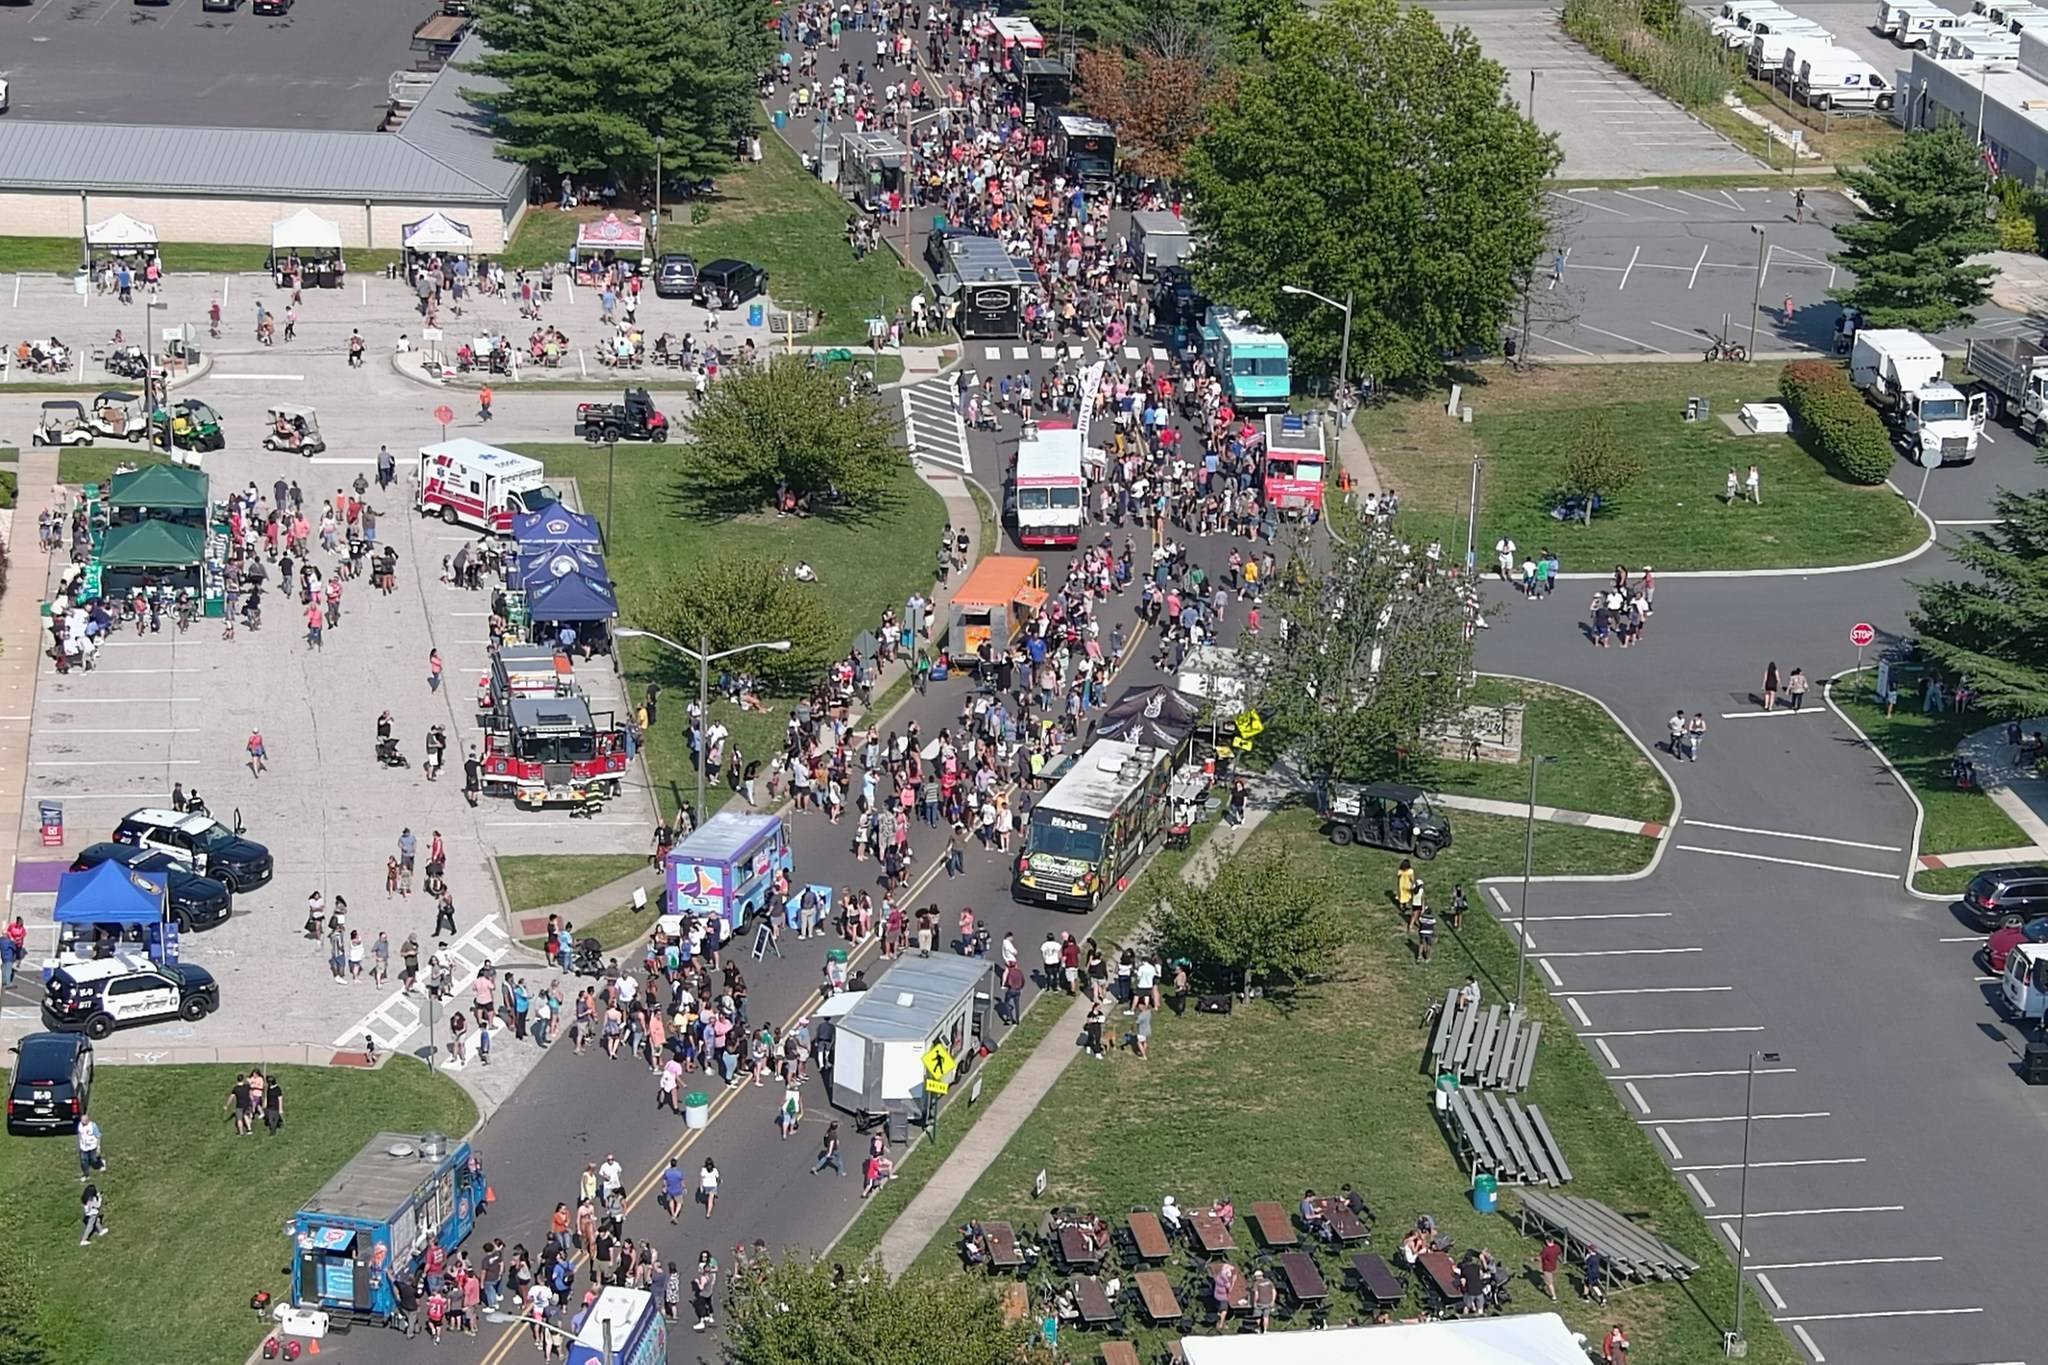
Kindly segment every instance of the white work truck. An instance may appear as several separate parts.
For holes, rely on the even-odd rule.
[[[1966,369],[1980,381],[1976,391],[1985,398],[1988,418],[2005,417],[2023,434],[2041,445],[2048,430],[2048,349],[2022,338],[1971,338],[1966,347]]]
[[[1855,332],[1850,361],[1850,378],[1887,419],[1910,460],[1925,467],[1973,462],[1988,407],[1984,394],[1966,395],[1944,377],[1945,357],[1935,345],[1916,332],[1903,329],[1864,329]]]

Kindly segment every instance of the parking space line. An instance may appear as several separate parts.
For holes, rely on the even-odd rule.
[[[1675,846],[1681,850],[1781,865],[1789,865],[1892,881],[1898,880],[1897,875],[1889,872],[1852,868],[1829,864],[1750,853],[1680,844]]]
[[[1621,988],[1608,988],[1575,991],[1574,995],[1589,996],[1602,996],[1691,993],[1716,993],[1733,991],[1733,987],[1726,985],[1709,986],[1688,986]]]
[[[1710,1210],[1716,1207],[1715,1202],[1695,1175],[1687,1174],[1686,1179],[1688,1183],[1700,1200],[1704,1208]]]
[[[1711,339],[1711,335],[1701,328],[1686,329],[1663,323],[1654,319],[1647,319],[1651,325],[1676,333],[1689,339]]]
[[[1619,1063],[1605,1039],[1595,1039],[1595,1046],[1599,1050],[1609,1066],[1618,1069]]]
[[[78,728],[67,726],[60,732],[65,735],[90,734],[115,735],[143,735],[193,733],[198,733],[202,727],[171,727],[132,729],[112,729]]]
[[[1637,1073],[1626,1076],[1617,1076],[1609,1079],[1655,1080],[1707,1078],[1746,1076],[1752,1074],[1747,1068],[1672,1072],[1668,1073]],[[1794,1074],[1797,1069],[1792,1067],[1756,1068],[1755,1075]]]
[[[1547,191],[1550,197],[1561,199],[1573,204],[1593,209],[1629,220],[1633,220],[1633,216],[1617,209],[1611,208],[1596,202],[1589,198],[1581,198],[1554,191]]]
[[[1592,1022],[1574,997],[1566,997],[1566,1003],[1579,1020],[1581,1025],[1590,1029]]]
[[[1717,209],[1723,206],[1721,203],[1691,191],[1678,189],[1673,192],[1690,197]]]
[[[1612,192],[1621,197],[1643,203],[1666,212],[1683,215],[1687,211],[1636,195],[1626,191],[1617,190]]]
[[[32,767],[114,766],[134,766],[138,764],[145,767],[152,767],[161,764],[185,766],[198,764],[201,760],[172,758],[139,760],[132,758],[116,760],[31,760]]]
[[[1688,818],[1685,823],[1706,828],[1801,841],[1822,843],[1889,853],[1903,852],[1899,847],[1844,839],[1733,825]]]
[[[1755,1277],[1758,1284],[1767,1294],[1776,1308],[1781,1311],[1787,1308],[1787,1303],[1766,1275],[1758,1272]]]
[[[1938,1255],[1878,1257],[1800,1261],[1777,1263],[1752,1263],[1752,1268],[1759,1270],[1784,1270],[1814,1268],[1828,1268],[1886,1264],[1928,1263],[1939,1262],[1945,1258]]]
[[[1788,1210],[1748,1211],[1747,1219],[1776,1218],[1898,1212],[1904,1211],[1904,1205],[1882,1205],[1878,1206],[1843,1206]]]
[[[1624,1089],[1638,1108],[1640,1113],[1648,1116],[1652,1111],[1646,1100],[1636,1086],[1632,1082],[1624,1084]]]
[[[1827,1358],[1821,1351],[1803,1325],[1793,1324],[1791,1330],[1809,1353],[1815,1365],[1825,1365]]]
[[[1812,1322],[1908,1317],[1963,1315],[1983,1313],[1985,1309],[1981,1307],[1954,1307],[1950,1308],[1877,1310],[1860,1312],[1806,1315],[1776,1318],[1778,1322],[1789,1324]],[[1751,1217],[1759,1216],[1752,1212]]]
[[[1740,1025],[1736,1026],[1716,1026],[1682,1027],[1630,1030],[1609,1030],[1581,1036],[1594,1037],[1630,1037],[1715,1034],[1728,1033],[1747,1033],[1764,1031],[1765,1025]]]
[[[1582,321],[1577,325],[1584,329],[1617,339],[1631,345],[1643,348],[1660,354],[1669,355],[1674,353],[1661,347],[1597,327]]]
[[[1631,949],[1554,951],[1547,953],[1545,957],[1573,958],[1646,955],[1664,955],[1698,953],[1705,950],[1700,947],[1668,947]]]
[[[1608,913],[1595,913],[1530,916],[1526,917],[1526,923],[1546,922],[1617,919],[1664,918],[1672,917],[1672,912],[1610,912]]]
[[[1539,964],[1542,968],[1554,987],[1562,988],[1562,983],[1555,970],[1545,958],[1538,958]]]
[[[1845,1157],[1753,1162],[1749,1163],[1749,1169],[1781,1168],[1825,1165],[1865,1164],[1868,1159],[1861,1157]],[[1700,1164],[1673,1168],[1681,1172],[1712,1171],[1740,1171],[1743,1163]]]
[[[1639,243],[1634,249],[1629,266],[1624,269],[1621,281],[1618,286],[1618,290],[1625,290],[1629,275],[1632,271],[1642,248]]]
[[[1689,278],[1688,289],[1692,289],[1696,284],[1700,268],[1705,264],[1709,249],[1708,244],[1703,244],[1702,250]]]
[[[1535,333],[1534,340],[1545,341],[1578,354],[1590,356],[1598,354],[1591,351],[1560,340],[1542,333]]]
[[[1944,944],[1963,943],[1982,943],[1986,935],[1979,934],[1977,935],[1942,937],[1936,941]]]
[[[1683,1155],[1663,1126],[1653,1126],[1653,1131],[1675,1161],[1683,1161]]]
[[[1709,1124],[1818,1119],[1831,1117],[1830,1111],[1804,1111],[1799,1112],[1743,1114],[1673,1118],[1660,1121],[1671,1124],[1698,1125]]]

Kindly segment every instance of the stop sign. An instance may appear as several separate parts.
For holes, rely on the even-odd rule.
[[[1874,626],[1866,622],[1859,622],[1853,625],[1849,633],[1849,639],[1852,644],[1859,648],[1865,647],[1873,643],[1876,637],[1876,632]]]
[[[437,422],[445,426],[454,420],[455,414],[452,408],[444,404],[436,408],[433,414]]]

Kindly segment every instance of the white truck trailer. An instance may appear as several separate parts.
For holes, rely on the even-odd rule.
[[[1918,333],[1903,329],[1865,329],[1855,332],[1850,361],[1851,380],[1884,415],[1911,460],[1925,467],[1973,462],[1988,406],[1984,394],[1966,395],[1944,378],[1945,358],[1939,348]]]
[[[2022,433],[2040,445],[2044,442],[2044,433],[2048,433],[2048,349],[2022,338],[1971,338],[1966,347],[1966,369],[1980,381],[1976,391],[1985,398],[1987,418],[2005,417]]]

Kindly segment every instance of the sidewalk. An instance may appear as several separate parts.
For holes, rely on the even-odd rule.
[[[1086,1022],[1088,1002],[1084,995],[1071,1002],[1061,1019],[974,1122],[972,1127],[881,1239],[878,1247],[885,1271],[893,1277],[903,1274],[931,1240],[951,1226],[953,1212],[1082,1050],[1075,1042]],[[1205,882],[1224,858],[1239,848],[1276,805],[1272,798],[1289,794],[1273,786],[1255,786],[1243,825],[1224,826],[1213,832],[1183,870],[1183,878],[1198,886]],[[1051,993],[1041,992],[1034,1003]]]
[[[1669,827],[1659,822],[1638,820],[1562,809],[1538,804],[1534,809],[1535,818],[1542,821],[1658,838],[1667,832]],[[1521,819],[1527,818],[1531,809],[1527,803],[1431,792],[1430,799],[1433,804],[1475,813]]]
[[[57,504],[58,449],[50,447],[23,446],[18,453],[16,508],[5,516],[10,524],[5,539],[8,560],[6,588],[0,595],[0,715],[6,719],[0,726],[0,857],[4,857],[6,896],[12,918],[14,876],[27,797],[28,753],[40,655],[40,608],[49,583],[50,559],[21,530],[33,532],[39,511]]]

